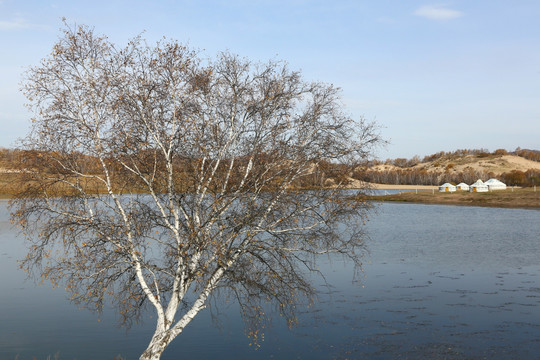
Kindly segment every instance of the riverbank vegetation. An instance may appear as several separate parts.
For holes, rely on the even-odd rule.
[[[411,159],[400,158],[383,161],[373,160],[352,164],[346,164],[322,161],[313,164],[311,172],[292,182],[291,189],[309,189],[334,186],[338,184],[345,184],[352,188],[359,187],[366,183],[398,185],[439,185],[445,182],[457,184],[462,182],[470,184],[479,179],[497,178],[510,186],[529,187],[540,186],[540,150],[524,150],[519,148],[511,152],[500,148],[492,152],[483,149],[468,149],[451,152],[441,152],[426,156],[422,159],[416,156]],[[0,149],[0,197],[10,197],[21,191],[21,183],[30,183],[38,177],[44,177],[55,164],[47,164],[50,154],[34,150]],[[106,190],[103,184],[93,181],[91,175],[99,172],[100,164],[96,157],[73,152],[70,156],[87,176],[85,184],[89,191],[103,194]],[[195,159],[178,159],[175,166],[178,170],[175,175],[182,179],[184,184],[190,179],[190,174],[199,162]],[[152,150],[146,150],[138,156],[142,160],[147,159],[149,164],[153,164]],[[59,193],[67,191],[61,183],[49,184]],[[235,166],[241,168],[247,166],[237,157]],[[260,157],[260,165],[264,167],[264,162],[270,160]],[[130,182],[131,191],[135,190],[136,183]],[[266,188],[270,189],[272,185],[268,184]]]

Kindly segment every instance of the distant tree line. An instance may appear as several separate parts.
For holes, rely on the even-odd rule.
[[[424,169],[417,169],[409,168],[407,169],[397,169],[380,171],[372,170],[354,170],[351,176],[355,179],[368,182],[384,184],[401,185],[438,185],[447,182],[457,184],[463,182],[469,184],[473,183],[479,179],[485,181],[491,178],[497,178],[504,182],[510,186],[519,186],[526,187],[540,185],[540,170],[530,169],[524,172],[519,170],[514,170],[496,176],[493,172],[480,170],[475,170],[471,168],[461,172],[449,172],[448,170],[438,171],[428,171]]]
[[[353,166],[322,161],[313,166],[312,173],[299,179],[294,185],[299,188],[329,187],[338,184],[347,184],[352,179],[368,182],[398,185],[402,184],[419,185],[436,185],[446,182],[457,184],[461,182],[470,184],[479,179],[486,180],[495,176],[510,186],[531,186],[540,185],[540,171],[533,169],[525,171],[515,170],[496,176],[493,172],[468,168],[461,172],[451,171],[454,167],[452,163],[448,164],[437,171],[414,168],[415,165],[428,162],[436,162],[445,159],[455,159],[469,155],[473,155],[479,158],[484,158],[489,156],[516,155],[534,161],[540,161],[540,152],[535,150],[527,150],[519,148],[512,152],[501,149],[490,152],[485,149],[463,149],[450,152],[443,151],[426,156],[421,160],[417,155],[410,159],[403,158],[389,159],[383,162],[378,160],[372,160]],[[38,171],[43,165],[43,154],[32,150],[17,150],[0,148],[0,167],[8,169],[33,169]],[[83,171],[90,173],[98,166],[95,157],[78,155],[78,160]],[[381,170],[373,170],[374,166],[383,164],[395,166],[399,169]],[[237,159],[239,166],[246,165]],[[189,167],[185,159],[184,168]],[[151,154],[140,154],[146,156],[151,156]]]
[[[540,171],[538,170],[530,169],[525,172],[517,170],[514,170],[510,172],[502,174],[501,177],[502,181],[511,186],[523,186],[527,187],[540,185]]]
[[[540,151],[523,149],[518,148],[514,153],[519,156],[525,158],[529,160],[536,161],[540,162]]]

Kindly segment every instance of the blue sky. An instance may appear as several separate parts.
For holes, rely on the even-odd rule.
[[[328,82],[341,88],[344,107],[354,117],[377,121],[383,127],[382,135],[392,143],[377,153],[380,159],[429,155],[436,152],[468,148],[506,149],[513,150],[517,147],[540,149],[540,0],[499,1],[495,0],[418,1],[414,0],[342,0],[312,1],[308,0],[268,1],[257,0],[191,1],[158,0],[150,1],[96,0],[90,1],[0,0],[0,147],[10,147],[29,130],[31,114],[24,108],[25,99],[19,91],[22,71],[29,66],[35,65],[50,52],[59,35],[63,16],[70,23],[91,25],[97,33],[107,35],[111,41],[121,44],[145,30],[144,36],[152,42],[164,36],[176,39],[211,56],[224,49],[258,61],[285,59],[292,69],[301,70],[306,79]]]

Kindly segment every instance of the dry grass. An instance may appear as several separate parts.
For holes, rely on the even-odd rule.
[[[10,173],[2,173],[0,176],[0,198],[10,198],[32,185],[36,185],[36,182],[28,179],[24,174]],[[60,195],[69,195],[73,193],[73,190],[61,183],[54,183],[47,187],[49,194]],[[92,192],[97,193],[102,193],[106,190],[101,188],[94,180],[93,184],[88,183],[86,187]]]
[[[408,202],[434,204],[460,205],[471,206],[499,207],[508,208],[540,208],[540,187],[535,192],[533,188],[517,188],[513,190],[509,189],[482,193],[459,192],[451,193],[442,193],[435,190],[429,191],[413,191],[396,194],[380,196],[372,196],[368,197],[370,200],[383,201]]]
[[[16,173],[0,173],[0,198],[9,198],[13,196],[17,191],[18,186],[20,186],[20,182],[19,182],[21,175]]]

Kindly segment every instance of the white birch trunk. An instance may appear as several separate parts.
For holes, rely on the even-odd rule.
[[[164,350],[184,329],[202,309],[206,307],[205,303],[209,296],[216,286],[225,271],[225,268],[219,268],[212,276],[209,280],[207,285],[194,303],[190,310],[186,312],[184,316],[175,324],[171,328],[172,319],[164,319],[165,321],[159,323],[153,336],[147,348],[140,357],[140,360],[159,360]],[[228,267],[234,262],[231,260],[227,264]],[[234,258],[237,258],[239,254],[236,254]]]

